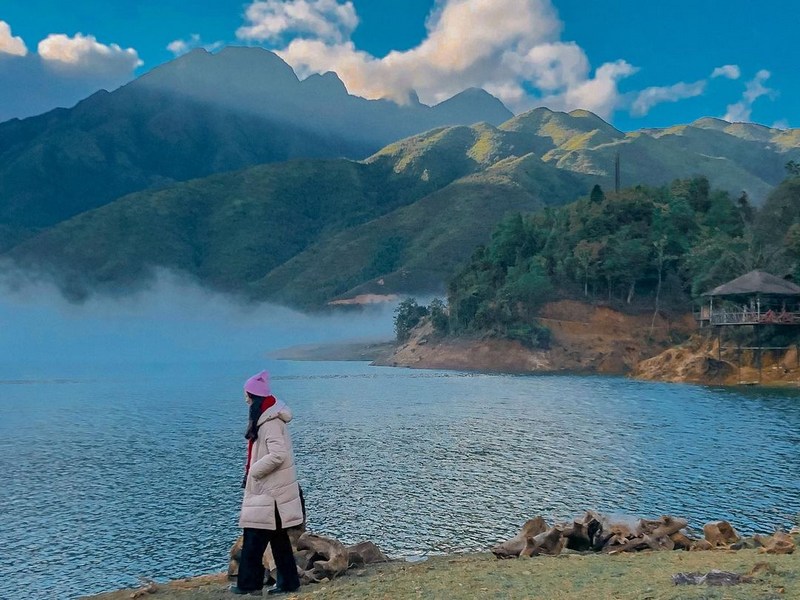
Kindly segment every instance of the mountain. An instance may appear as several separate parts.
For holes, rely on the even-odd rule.
[[[259,164],[299,158],[349,157],[362,159],[392,141],[439,126],[485,121],[498,124],[513,116],[500,102],[483,91],[470,90],[432,108],[414,101],[405,107],[386,100],[372,101],[350,95],[336,74],[314,75],[301,82],[290,67],[276,55],[264,49],[228,47],[214,55],[199,49],[157,68],[112,93],[99,92],[70,109],[57,109],[40,116],[0,123],[0,230],[12,237],[0,241],[0,251],[30,233],[109,202],[129,193]]]
[[[780,130],[747,123],[730,123],[717,119],[705,118],[690,124],[660,129],[647,129],[626,133],[620,132],[589,111],[577,110],[567,113],[538,108],[513,118],[499,127],[502,131],[524,136],[529,146],[547,163],[563,169],[597,176],[606,187],[613,184],[615,158],[619,154],[622,185],[661,185],[677,178],[684,178],[699,174],[707,176],[713,186],[738,195],[744,190],[756,203],[761,203],[785,175],[784,164],[800,157],[800,130]]]
[[[498,100],[481,90],[469,89],[431,108],[412,97],[406,105],[353,97],[334,73],[315,75],[301,81],[281,58],[260,48],[228,48],[215,55],[198,50],[156,69],[113,93],[100,92],[71,109],[60,109],[39,117],[0,124],[0,253],[26,268],[49,272],[73,298],[98,289],[125,289],[142,281],[157,266],[184,272],[214,288],[298,306],[319,306],[330,300],[358,294],[437,291],[477,245],[489,242],[493,226],[509,212],[529,212],[564,203],[586,194],[595,183],[613,190],[615,160],[620,158],[622,186],[667,184],[675,179],[706,175],[714,187],[738,195],[744,190],[758,204],[783,177],[786,162],[800,159],[800,130],[781,130],[708,118],[669,128],[622,132],[589,111],[558,112],[541,107],[513,117]]]
[[[615,156],[621,157],[623,183],[666,184],[676,178],[704,174],[717,186],[734,192],[767,190],[782,178],[784,163],[799,155],[793,133],[708,119],[680,127],[622,133],[589,111],[555,112],[540,107],[495,127],[487,123],[433,129],[390,144],[363,161],[303,159],[263,165],[137,192],[66,220],[23,242],[16,241],[6,255],[26,268],[47,270],[76,298],[98,288],[124,288],[138,283],[157,266],[184,272],[215,288],[298,306],[317,307],[333,299],[362,294],[437,291],[477,245],[489,242],[493,226],[509,212],[529,212],[575,200],[597,183],[610,190]],[[337,87],[334,77],[318,76],[307,85]],[[480,92],[466,91],[466,95],[486,99]]]
[[[96,289],[123,290],[145,279],[154,266],[188,273],[210,287],[299,306],[319,306],[332,299],[368,288],[374,291],[440,290],[450,271],[471,253],[475,245],[486,242],[497,219],[512,211],[532,211],[546,205],[567,202],[589,191],[591,179],[546,164],[533,154],[513,158],[502,144],[494,147],[503,132],[487,124],[438,129],[391,145],[362,163],[348,160],[298,160],[265,165],[176,184],[158,190],[138,192],[71,218],[14,247],[7,255],[26,269],[47,271],[73,297],[78,298]]]

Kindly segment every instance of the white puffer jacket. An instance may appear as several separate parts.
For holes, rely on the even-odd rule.
[[[303,522],[302,507],[291,441],[286,425],[292,418],[291,410],[281,403],[277,410],[266,410],[258,420],[258,436],[253,445],[249,473],[246,481],[239,523],[240,528],[276,530],[275,508],[276,504],[279,512],[283,528],[299,525]]]

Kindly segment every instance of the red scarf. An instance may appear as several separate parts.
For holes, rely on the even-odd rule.
[[[264,398],[261,404],[259,418],[267,410],[276,404],[277,400],[274,396],[271,395]],[[256,437],[248,440],[247,456],[245,474],[245,481],[248,475],[251,463],[253,445],[256,439]],[[257,428],[257,423],[253,425]]]

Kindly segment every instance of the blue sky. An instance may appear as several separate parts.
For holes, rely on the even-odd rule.
[[[474,84],[489,90],[517,112],[543,104],[558,109],[589,108],[623,130],[673,125],[709,115],[784,127],[800,127],[800,84],[792,41],[794,24],[784,0],[727,0],[674,0],[664,3],[623,0],[383,0],[162,0],[158,2],[125,0],[78,0],[68,3],[58,0],[2,0],[0,7],[0,119],[33,114],[57,106],[68,106],[100,87],[113,88],[199,44],[213,50],[225,44],[260,45],[277,51],[303,76],[315,71],[336,70],[353,94],[405,101],[413,88],[426,103],[434,103]]]

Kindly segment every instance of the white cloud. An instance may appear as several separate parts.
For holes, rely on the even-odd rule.
[[[208,51],[211,52],[220,48],[224,45],[224,42],[219,41],[208,44],[203,43],[199,34],[194,33],[190,35],[189,40],[178,39],[174,40],[165,47],[177,57],[184,54],[195,48],[203,48]]]
[[[7,22],[0,20],[0,54],[8,54],[14,56],[26,56],[28,52],[26,45],[21,37],[12,35],[11,28]]]
[[[738,65],[723,65],[725,66],[718,67],[714,69],[711,75],[711,78],[724,77],[729,79],[736,80],[740,78],[741,74],[740,69]]]
[[[132,48],[123,49],[117,44],[106,45],[98,42],[94,36],[77,33],[73,38],[63,34],[50,34],[43,40],[39,42],[37,51],[40,57],[46,61],[69,67],[89,71],[95,74],[116,74],[121,73],[130,74],[134,69],[143,64],[139,58],[136,50]]]
[[[635,116],[643,116],[648,114],[651,108],[658,104],[666,102],[676,102],[680,100],[698,96],[704,93],[707,84],[706,80],[701,80],[691,83],[680,82],[671,86],[655,87],[649,87],[639,92],[638,93],[631,107],[631,114]]]
[[[4,55],[0,63],[0,122],[15,117],[22,118],[42,113],[57,107],[69,107],[100,89],[112,90],[131,80],[135,69],[142,64],[134,48],[123,49],[117,44],[104,45],[91,36],[76,34],[73,38],[63,34],[52,34],[38,43],[37,52],[10,56]]]
[[[406,51],[393,51],[381,59],[359,50],[348,37],[358,21],[350,2],[339,4],[330,0],[285,2],[285,8],[278,10],[274,1],[255,1],[247,10],[247,18],[253,25],[240,28],[237,34],[240,39],[278,40],[285,33],[296,31],[307,33],[275,51],[295,68],[301,78],[313,73],[336,71],[351,93],[370,98],[390,98],[404,104],[415,90],[422,101],[431,104],[441,101],[469,87],[482,87],[496,95],[514,110],[524,110],[543,103],[564,109],[587,108],[607,118],[622,101],[616,84],[637,70],[623,60],[603,64],[593,73],[585,52],[576,43],[560,41],[562,24],[550,0],[439,0],[427,23],[427,35],[419,45]],[[299,4],[327,9],[325,14],[332,15],[326,27],[311,18],[291,20],[287,17],[288,9]],[[347,20],[332,8],[333,3],[346,12]],[[321,9],[311,13],[304,14],[322,15]],[[263,26],[256,35],[257,24]],[[265,19],[254,18],[264,13]]]
[[[772,124],[771,128],[775,129],[786,130],[790,128],[790,127],[789,123],[787,119],[780,119]]]
[[[765,86],[765,82],[772,76],[770,72],[762,69],[758,71],[753,79],[747,82],[745,91],[739,101],[733,104],[727,106],[727,111],[723,119],[730,122],[748,122],[751,117],[752,107],[755,101],[759,98],[765,96],[772,98],[776,95],[776,91]]]
[[[349,0],[342,4],[335,0],[258,0],[251,3],[246,10],[245,17],[250,24],[238,29],[236,34],[239,39],[278,42],[287,34],[298,35],[308,35],[331,42],[344,42],[359,24],[354,6]]]
[[[169,43],[166,48],[176,56],[184,54],[193,48],[200,46],[200,38],[199,34],[192,34],[189,40],[176,39]]]

